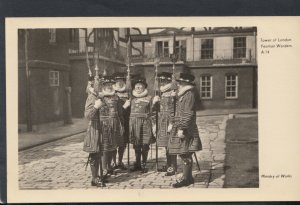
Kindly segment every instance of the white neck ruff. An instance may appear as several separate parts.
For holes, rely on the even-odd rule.
[[[102,92],[104,96],[111,96],[115,95],[115,90],[111,91],[113,92],[108,92],[103,90]]]
[[[133,96],[139,98],[144,97],[148,95],[148,91],[146,88],[142,93],[138,94],[134,89],[132,92]]]
[[[126,86],[120,87],[114,84],[113,87],[115,91],[120,92],[125,92],[126,90]]]
[[[163,86],[160,86],[160,90],[162,93],[165,92],[169,91],[171,89],[172,85],[172,83],[169,83]]]
[[[177,93],[178,97],[182,96],[185,92],[194,88],[195,87],[191,85],[187,85],[183,87],[178,89],[178,95]]]

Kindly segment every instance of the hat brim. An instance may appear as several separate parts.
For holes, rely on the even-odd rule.
[[[194,81],[187,80],[183,79],[176,79],[177,82],[181,82],[191,84],[195,84]]]

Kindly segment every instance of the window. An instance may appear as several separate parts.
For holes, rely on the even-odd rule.
[[[50,87],[59,86],[59,71],[49,71],[49,83]]]
[[[208,75],[204,75],[200,77],[200,95],[201,99],[212,99],[212,76]]]
[[[181,41],[176,41],[175,48],[176,53],[178,54],[179,60],[185,61],[186,59],[186,40],[179,40]]]
[[[235,74],[230,74],[225,76],[225,97],[228,99],[233,99],[238,98],[238,76]]]
[[[246,37],[236,37],[235,39],[234,37],[233,53],[233,58],[245,58],[246,56]]]
[[[49,43],[51,44],[55,44],[56,42],[56,29],[49,29]]]
[[[169,57],[169,42],[167,41],[158,41],[156,44],[156,55],[160,57]]]
[[[213,39],[202,39],[201,42],[201,59],[213,59]]]

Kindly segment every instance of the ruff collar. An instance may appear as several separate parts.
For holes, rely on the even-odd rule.
[[[125,92],[126,90],[126,86],[120,87],[119,87],[115,85],[113,85],[114,90],[117,92]]]
[[[146,96],[148,95],[148,91],[146,88],[142,93],[138,94],[134,89],[132,92],[133,96],[137,98],[147,97]]]
[[[185,93],[188,91],[193,89],[195,87],[191,85],[187,85],[183,87],[178,89],[178,94],[177,92],[178,97],[180,97]]]
[[[169,83],[163,86],[160,86],[160,90],[162,93],[166,92],[170,90],[172,86],[172,83]]]
[[[115,91],[113,90],[112,92],[108,92],[103,90],[102,92],[103,96],[111,96],[115,95]]]

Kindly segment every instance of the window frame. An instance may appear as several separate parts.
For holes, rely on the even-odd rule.
[[[233,59],[241,59],[246,58],[247,54],[247,38],[244,36],[240,36],[238,37],[234,37],[233,40]],[[245,46],[241,45],[241,46],[238,44],[243,44],[240,42],[235,42],[235,39],[243,39],[245,40],[244,45]],[[236,45],[237,43],[238,45],[238,47],[236,47]]]
[[[203,60],[201,59],[205,60],[214,59],[214,39],[212,38],[204,38],[206,39],[201,39],[201,50],[200,59]],[[212,42],[211,45],[212,45],[211,49],[210,47],[206,48],[203,48],[203,45],[207,45],[202,43],[205,41],[209,41],[208,40]],[[205,52],[206,55],[204,56],[209,56],[208,58],[206,57],[205,58],[203,57]],[[210,45],[210,43],[207,44]],[[207,55],[208,54],[210,55]]]
[[[229,73],[231,74],[226,74],[225,77],[225,99],[238,99],[238,81],[239,77],[238,79],[238,74],[234,73]],[[226,79],[230,76],[235,76],[235,85],[229,85],[228,84],[227,82],[230,80]],[[235,92],[235,96],[227,96],[227,93],[232,93]],[[234,91],[232,90],[228,90],[229,86],[231,88],[233,87],[234,89],[234,86],[235,86],[235,90]],[[233,81],[232,78],[230,81]]]
[[[159,40],[161,41],[156,41],[156,46],[158,47],[159,42],[160,44],[161,42],[161,54],[160,52],[159,54],[160,50],[159,52],[159,48],[157,48],[157,52],[158,52],[160,58],[161,57],[169,57],[170,54],[169,49],[170,45],[169,45],[169,41],[167,40]],[[166,47],[165,44],[166,43],[168,44]]]
[[[60,85],[59,79],[60,75],[59,71],[54,70],[50,70],[49,73],[49,86],[52,87],[59,87]]]
[[[205,74],[201,75],[199,80],[200,84],[200,99],[203,100],[208,100],[213,99],[213,76],[210,74]],[[204,87],[202,84],[203,80],[202,78],[204,77],[209,77],[210,86],[209,84],[209,86],[205,85]],[[206,92],[205,93],[209,92],[210,93],[210,97],[204,96],[206,97],[202,97],[202,93]],[[205,90],[206,91],[201,90],[204,88],[208,88],[206,87],[210,87],[209,91]],[[207,79],[206,81],[203,81],[207,83]]]
[[[175,50],[177,54],[178,55],[180,60],[186,59],[187,51],[187,40],[185,39],[181,39],[183,40],[177,40],[175,41],[176,45],[175,46]]]

